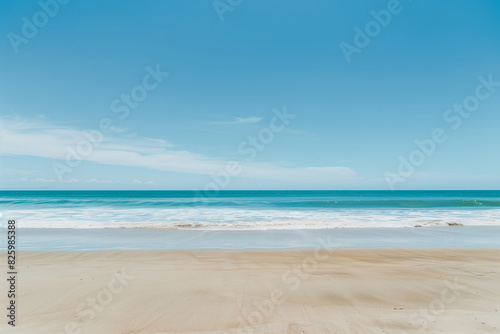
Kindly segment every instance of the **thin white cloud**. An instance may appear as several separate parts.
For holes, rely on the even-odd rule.
[[[213,122],[213,124],[250,124],[259,122],[264,118],[262,117],[249,117],[243,118],[239,117],[235,117],[234,120],[230,121],[218,122]]]
[[[89,183],[119,183],[119,181],[107,180],[100,180],[92,179],[88,179],[84,182]],[[78,180],[75,182],[79,182]],[[74,180],[76,179],[71,179]]]
[[[8,182],[30,182],[41,183],[45,183],[56,182],[56,180],[52,179],[41,178],[31,179],[25,178],[21,178],[17,181],[13,180],[9,180]]]
[[[116,133],[120,133],[125,131],[129,129],[127,128],[122,128],[114,126],[110,128],[111,131]]]
[[[143,181],[136,179],[135,178],[132,182],[132,184],[147,184],[151,185],[158,184],[158,183],[151,181]]]
[[[52,179],[38,178],[32,181],[35,182],[54,182],[56,181]]]
[[[228,165],[227,161],[184,150],[175,150],[169,143],[162,139],[134,136],[117,137],[116,135],[105,135],[102,143],[93,147],[90,153],[80,158],[85,161],[101,164],[134,167],[141,167],[155,170],[184,173],[208,175],[226,170]],[[3,134],[3,142],[0,148],[0,154],[9,155],[42,157],[49,158],[64,164],[69,152],[76,151],[78,146],[89,141],[82,131],[66,127],[58,127],[45,122],[19,119],[0,118],[0,129]],[[356,173],[348,167],[295,167],[273,163],[241,162],[242,171],[238,177],[299,182],[315,182],[319,183],[334,182],[346,182],[357,179]],[[94,183],[103,182],[91,179],[84,182]],[[236,148],[239,143],[234,143]]]

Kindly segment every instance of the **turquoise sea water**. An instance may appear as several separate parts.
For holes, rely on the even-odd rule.
[[[319,229],[344,227],[353,228],[401,227],[462,225],[469,226],[500,226],[500,191],[223,191],[209,196],[191,191],[0,191],[0,209],[4,218],[16,218],[21,228],[118,228],[151,227],[174,229],[231,230]]]

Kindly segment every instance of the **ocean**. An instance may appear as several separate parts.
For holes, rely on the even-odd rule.
[[[468,226],[500,226],[500,191],[221,191],[216,196],[204,197],[193,191],[0,191],[0,210],[4,219],[17,218],[19,228],[69,228],[73,229],[126,228],[147,228],[217,230],[281,230],[347,228],[382,228],[449,226],[461,225]]]

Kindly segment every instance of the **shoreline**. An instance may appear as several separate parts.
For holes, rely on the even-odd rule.
[[[371,333],[417,333],[421,332],[478,333],[495,333],[500,327],[500,294],[498,261],[500,249],[474,248],[445,248],[331,249],[246,250],[195,250],[33,251],[19,251],[18,322],[15,330],[19,333],[70,333],[168,333]],[[4,321],[0,329],[8,331]],[[1,271],[7,269],[2,262]]]
[[[82,250],[159,250],[240,249],[315,249],[322,243],[327,243],[329,248],[391,248],[450,247],[479,248],[500,248],[500,226],[440,226],[438,227],[403,228],[365,228],[294,230],[199,230],[195,229],[177,230],[153,229],[100,229],[17,228],[18,239],[17,246],[20,251],[69,250],[75,251]],[[1,229],[0,236],[6,240],[6,229]],[[5,244],[1,244],[0,251],[5,251]]]

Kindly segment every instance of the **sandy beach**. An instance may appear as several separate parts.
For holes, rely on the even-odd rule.
[[[500,329],[500,280],[500,249],[423,248],[419,249],[356,249],[324,250],[234,251],[224,250],[170,251],[20,252],[18,261],[17,333],[421,333],[498,333]],[[0,327],[2,334],[13,330],[3,321]],[[4,279],[4,292],[8,289]]]

